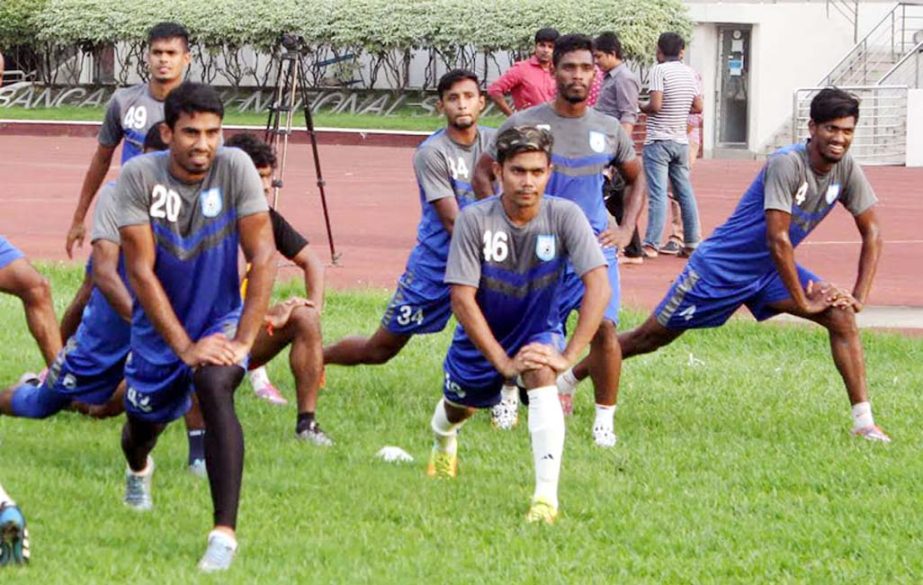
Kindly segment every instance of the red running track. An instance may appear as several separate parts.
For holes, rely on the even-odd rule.
[[[320,152],[337,251],[342,255],[338,266],[328,269],[328,284],[334,288],[378,287],[393,288],[414,242],[420,212],[417,190],[411,167],[413,148],[403,147],[321,145]],[[94,138],[4,135],[0,137],[0,232],[34,259],[65,260],[64,238],[95,143]],[[923,270],[919,269],[923,238],[914,227],[923,224],[923,169],[867,166],[866,171],[881,200],[879,213],[886,245],[870,304],[923,306]],[[851,287],[854,279],[860,241],[850,215],[838,208],[795,253],[799,261],[829,280]],[[693,171],[693,181],[706,234],[727,217],[761,165],[755,161],[701,160]],[[315,247],[329,260],[320,203],[308,146],[298,143],[290,147],[286,183],[279,208],[294,226],[308,235]],[[640,265],[622,267],[623,302],[626,306],[649,309],[656,304],[681,268],[684,260],[663,256]],[[81,263],[88,253],[88,246],[78,250]],[[118,169],[114,167],[109,176],[116,178]]]

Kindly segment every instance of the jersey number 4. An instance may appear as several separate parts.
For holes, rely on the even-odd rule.
[[[152,203],[150,209],[150,216],[154,218],[165,219],[171,222],[177,221],[182,205],[182,201],[177,192],[162,185],[156,185],[152,192]]]

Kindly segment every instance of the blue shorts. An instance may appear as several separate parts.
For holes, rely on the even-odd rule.
[[[0,269],[4,268],[14,261],[24,257],[23,253],[6,239],[0,235]]]
[[[14,389],[11,404],[12,410],[15,416],[35,419],[46,418],[66,408],[73,402],[77,402],[95,405],[103,405],[111,399],[124,376],[124,368],[127,355],[120,360],[104,371],[89,373],[75,364],[86,363],[87,356],[83,356],[75,338],[71,337],[58,355],[43,384],[36,386],[27,382]]]
[[[155,364],[147,362],[139,353],[133,351],[125,367],[125,377],[128,385],[125,394],[125,406],[126,414],[137,419],[154,423],[167,423],[182,417],[191,406],[191,394],[194,390],[193,381],[193,370],[177,357],[175,361],[165,364]],[[229,337],[233,336],[240,318],[241,312],[238,308],[214,323],[202,334],[201,338],[218,333],[223,333]],[[246,360],[240,365],[245,371],[248,365]]]
[[[558,312],[560,324],[559,333],[566,334],[566,323],[571,312],[578,309],[583,299],[585,288],[581,279],[569,265],[565,271],[558,298]],[[617,249],[610,247],[601,249],[608,264],[607,269],[612,295],[604,313],[604,319],[608,320],[617,325],[619,317],[620,301],[620,276],[617,258]]]
[[[759,322],[779,314],[769,305],[792,298],[776,270],[736,287],[719,287],[711,285],[688,263],[654,312],[658,323],[671,330],[682,330],[715,327],[723,325],[740,306],[745,305]],[[800,282],[805,288],[810,280],[821,282],[820,278],[800,265],[796,265]]]
[[[382,327],[397,335],[413,335],[439,332],[443,330],[452,314],[451,307],[450,287],[440,280],[434,280],[420,275],[409,268],[398,280],[397,288],[390,301],[381,322]]]
[[[478,408],[489,408],[500,402],[501,398],[500,390],[505,382],[504,378],[470,341],[466,336],[460,337],[456,333],[456,337],[449,349],[444,362],[444,374],[443,393],[445,398],[454,404]],[[553,346],[560,351],[564,348],[563,339],[558,332],[548,331],[531,336],[527,342],[508,350],[509,355],[514,354],[523,346],[533,342],[545,343]]]

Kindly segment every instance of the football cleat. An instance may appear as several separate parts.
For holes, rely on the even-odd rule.
[[[569,394],[559,393],[558,396],[562,411],[565,416],[571,416],[573,413],[573,395]]]
[[[537,498],[533,500],[529,510],[526,515],[526,521],[531,524],[538,523],[543,523],[549,525],[554,524],[558,515],[558,510],[547,501],[541,498]]]
[[[556,378],[556,384],[558,391],[558,395],[561,406],[565,416],[569,416],[573,414],[573,397],[577,388],[576,384],[572,385],[565,381],[563,373]]]
[[[427,476],[435,478],[444,478],[451,479],[457,477],[457,466],[458,462],[457,455],[445,452],[433,446],[427,469]]]
[[[256,396],[274,405],[287,405],[288,401],[274,385],[267,381],[268,382],[255,389]]]
[[[891,439],[881,428],[876,425],[869,425],[864,427],[852,430],[852,434],[866,439],[872,441],[877,441],[886,443],[890,443]]]
[[[15,504],[3,504],[0,508],[0,566],[15,564],[23,564],[28,562],[30,558],[29,537],[25,519],[20,509]]]
[[[198,567],[200,571],[208,573],[229,570],[235,555],[237,547],[237,541],[231,536],[214,529],[208,536],[208,542],[206,550],[199,562]]]
[[[593,438],[596,445],[603,448],[611,448],[615,446],[617,442],[617,437],[612,428],[601,426],[595,426],[592,431]]]
[[[318,424],[316,420],[312,420],[306,427],[299,430],[296,427],[296,438],[300,440],[307,441],[319,446],[328,447],[335,445],[333,441]]]
[[[500,430],[512,430],[518,423],[518,418],[519,402],[518,398],[515,394],[510,398],[505,398],[491,408],[491,422],[494,427]]]
[[[153,506],[151,489],[152,477],[154,470],[154,463],[152,458],[148,457],[147,468],[146,473],[142,474],[134,473],[130,469],[126,469],[125,477],[126,483],[124,503],[131,508],[138,511],[145,511],[150,510]]]

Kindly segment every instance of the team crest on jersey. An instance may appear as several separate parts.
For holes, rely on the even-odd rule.
[[[605,152],[606,142],[606,137],[604,133],[596,131],[590,131],[589,136],[589,143],[591,148],[594,152],[601,153]]]
[[[825,195],[826,203],[831,204],[839,197],[840,191],[840,184],[833,184],[828,187]]]
[[[217,216],[221,213],[223,206],[223,199],[221,189],[217,187],[203,191],[200,195],[200,199],[202,212],[207,218],[213,218]]]
[[[554,235],[539,235],[536,244],[536,254],[539,259],[543,261],[550,261],[555,257],[556,247]]]
[[[806,198],[807,188],[808,190],[808,185],[806,181],[801,184],[801,185],[796,193],[794,201],[799,206],[803,204]]]

